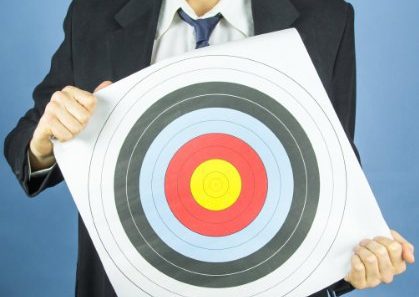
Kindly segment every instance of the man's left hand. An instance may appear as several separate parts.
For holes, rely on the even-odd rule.
[[[351,270],[344,279],[353,285],[357,289],[362,289],[375,287],[381,283],[389,283],[393,281],[393,277],[398,274],[403,273],[407,267],[407,263],[411,264],[414,263],[414,246],[395,231],[391,229],[392,239],[385,237],[376,237],[373,239],[366,239],[361,241],[354,249],[354,254],[351,260]]]

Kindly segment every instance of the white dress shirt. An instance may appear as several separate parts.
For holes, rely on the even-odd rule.
[[[225,43],[226,42],[245,38],[254,35],[254,28],[251,7],[251,0],[221,0],[209,11],[203,15],[198,17],[194,11],[189,5],[186,0],[163,0],[161,8],[152,51],[151,65],[163,59],[182,54],[191,50],[195,50],[196,43],[194,31],[193,27],[181,19],[177,13],[178,8],[182,8],[190,17],[194,19],[211,17],[220,12],[223,16],[212,32],[209,41],[209,45]],[[29,156],[28,152],[29,178],[45,176],[56,164],[46,169],[32,172],[30,167]]]
[[[220,12],[223,16],[212,32],[209,41],[210,45],[223,43],[231,41],[245,38],[254,34],[252,13],[251,12],[251,0],[221,0],[209,11],[202,16],[198,17],[194,11],[185,0],[163,0],[158,23],[154,44],[151,63],[154,63],[163,59],[181,54],[195,49],[196,42],[193,27],[181,19],[177,13],[178,8],[182,8],[192,19],[205,18],[214,16]]]

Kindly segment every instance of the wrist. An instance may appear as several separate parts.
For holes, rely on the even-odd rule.
[[[29,158],[31,169],[35,171],[37,170],[41,170],[47,168],[51,166],[56,162],[55,157],[53,154],[52,145],[52,143],[47,144],[45,147],[44,152],[41,152],[35,148],[35,146],[32,139],[30,143],[28,150]]]

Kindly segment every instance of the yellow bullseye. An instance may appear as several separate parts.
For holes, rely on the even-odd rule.
[[[241,178],[239,173],[235,167],[230,162],[219,159],[210,159],[200,164],[193,172],[190,183],[190,187],[192,195],[197,203],[204,208],[213,211],[220,211],[228,208],[234,204],[239,197],[241,190]]]

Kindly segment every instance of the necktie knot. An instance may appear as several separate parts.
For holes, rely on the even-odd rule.
[[[204,47],[209,45],[208,41],[211,34],[217,24],[222,16],[220,13],[212,17],[205,18],[201,19],[196,19],[196,20],[192,18],[186,13],[181,9],[179,8],[178,13],[181,19],[190,25],[194,27],[195,36],[196,40],[196,48]]]

